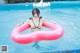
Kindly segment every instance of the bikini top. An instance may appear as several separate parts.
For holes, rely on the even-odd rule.
[[[43,17],[39,17],[39,22],[38,26],[35,25],[34,20],[31,18],[28,19],[32,20],[33,24],[35,27],[30,29],[36,29],[34,28],[42,29],[39,27],[40,25],[40,21],[42,18]]]

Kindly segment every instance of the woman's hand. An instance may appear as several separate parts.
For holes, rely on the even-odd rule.
[[[27,22],[23,22],[22,24],[20,23],[17,25],[18,27]]]
[[[48,22],[55,23],[57,22],[55,21],[51,21],[51,20]]]
[[[18,27],[22,25],[23,24],[18,23],[20,24],[17,25]]]

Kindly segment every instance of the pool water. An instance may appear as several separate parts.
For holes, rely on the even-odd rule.
[[[12,42],[11,36],[11,32],[15,26],[19,23],[22,23],[31,17],[33,17],[32,14],[32,9],[24,10],[9,10],[5,11],[4,9],[4,11],[0,11],[0,45],[7,45],[8,47],[8,53],[35,53],[44,52],[48,52],[63,51],[72,50],[76,50],[80,49],[80,23],[79,25],[80,21],[80,8],[64,8],[50,9],[51,8],[41,9],[40,7],[41,14],[40,12],[40,16],[41,16],[47,20],[50,21],[55,22],[59,24],[63,27],[65,32],[64,31],[64,36],[61,38],[57,40],[49,41],[41,41],[38,43],[40,47],[41,48],[38,48],[32,47],[34,43],[22,45],[23,44],[18,44],[13,41]],[[30,33],[30,29],[26,31],[24,32],[26,33]],[[43,27],[43,30],[47,30],[49,29],[44,29]]]

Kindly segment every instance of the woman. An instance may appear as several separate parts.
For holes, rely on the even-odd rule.
[[[41,17],[39,17],[40,13],[40,10],[38,8],[34,8],[32,11],[33,18],[30,18],[25,22],[24,23],[30,24],[31,28],[32,33],[33,32],[41,30],[42,26],[42,23],[46,21]],[[37,47],[38,49],[39,46],[37,41],[33,46],[33,47]],[[21,24],[17,25],[20,26],[20,25]]]

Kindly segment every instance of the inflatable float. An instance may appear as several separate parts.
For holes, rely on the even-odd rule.
[[[30,25],[28,24],[23,24],[20,26],[15,27],[11,33],[11,37],[14,42],[21,44],[28,44],[34,42],[40,41],[43,40],[56,40],[62,37],[64,33],[64,31],[62,27],[56,23],[50,22],[46,22],[42,23],[43,28],[44,27],[46,27],[52,30],[50,31],[37,31],[26,34],[20,34],[25,30],[26,30],[30,28]]]
[[[33,3],[33,6],[38,7],[45,7],[50,6],[50,2],[44,3],[46,2],[42,2],[44,1],[42,0],[38,3]]]
[[[48,3],[33,3],[33,6],[40,7],[45,7],[50,6],[50,5],[49,1]]]

